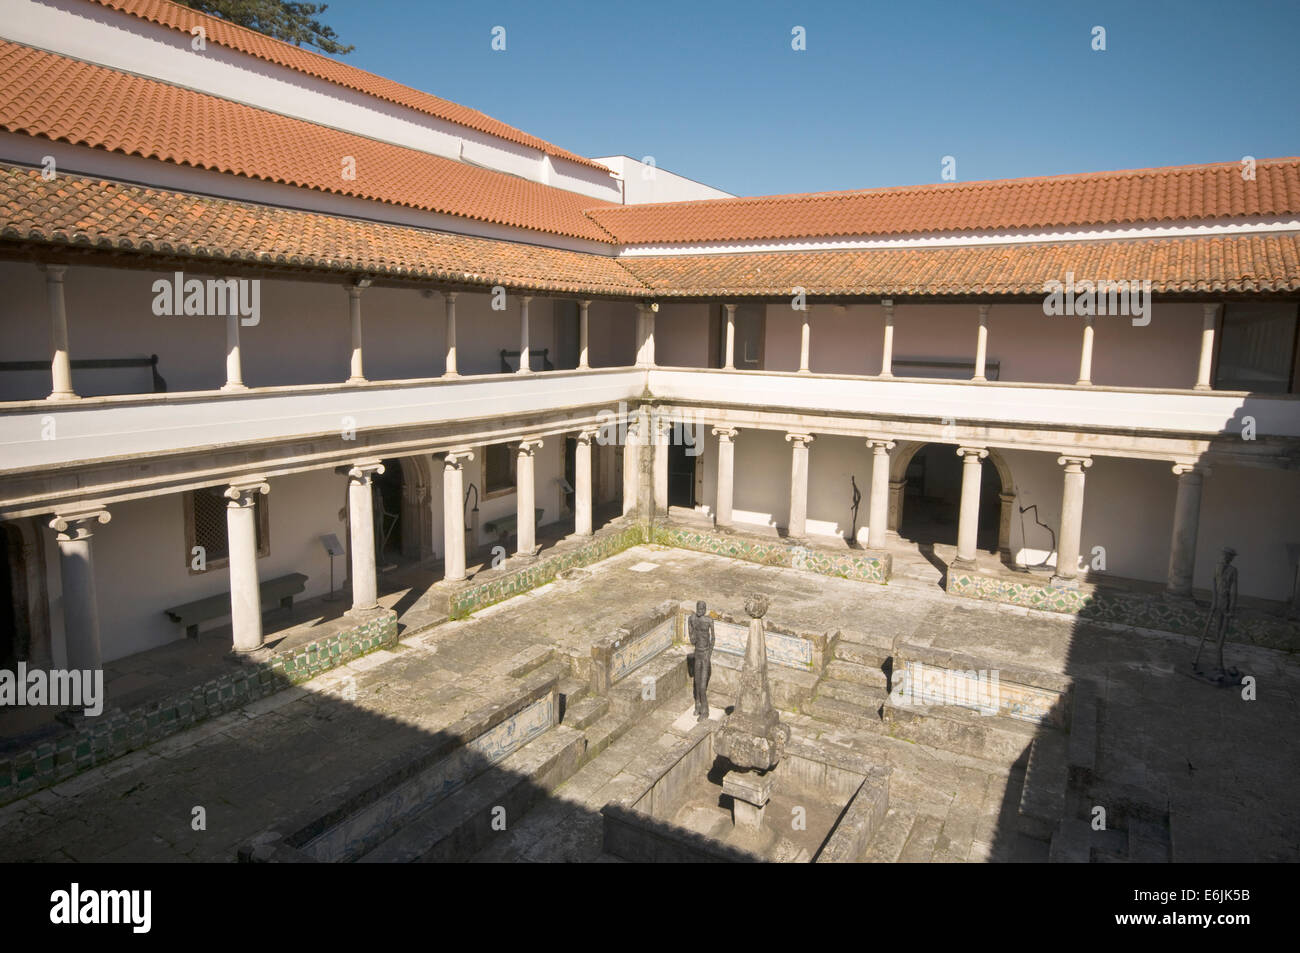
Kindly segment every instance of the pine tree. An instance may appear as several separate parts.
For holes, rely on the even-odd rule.
[[[327,10],[328,4],[305,3],[288,0],[177,0],[184,5],[299,46],[307,45],[326,53],[340,55],[353,51],[356,47],[340,43],[334,31],[314,18]]]

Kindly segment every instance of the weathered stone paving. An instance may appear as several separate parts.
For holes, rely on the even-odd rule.
[[[479,707],[508,693],[521,655],[582,651],[594,640],[667,598],[707,600],[712,607],[739,614],[746,591],[762,591],[772,600],[771,619],[807,631],[838,629],[846,642],[900,639],[1011,665],[1055,672],[1096,682],[1101,711],[1096,776],[1086,793],[1117,816],[1164,815],[1173,860],[1300,860],[1300,809],[1294,796],[1300,753],[1290,742],[1300,728],[1300,673],[1291,657],[1256,647],[1230,646],[1231,663],[1258,678],[1258,701],[1243,701],[1238,690],[1215,688],[1184,675],[1195,641],[965,600],[906,585],[877,586],[643,545],[464,620],[443,624],[356,662],[0,809],[0,860],[234,860],[238,846],[283,814],[294,813]],[[1015,822],[1025,768],[922,746],[893,736],[864,710],[862,723],[839,723],[804,712],[785,715],[796,736],[844,746],[893,765],[889,814],[863,858],[878,861],[971,861],[1047,859],[1046,845],[1019,836]],[[593,759],[478,856],[483,860],[601,860],[599,808],[627,783],[637,757],[673,736],[672,722],[691,705],[688,691],[664,704]],[[191,829],[195,806],[206,808],[207,830]]]

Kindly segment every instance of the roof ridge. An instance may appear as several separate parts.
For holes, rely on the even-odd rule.
[[[205,38],[212,42],[321,80],[418,111],[492,136],[536,148],[548,155],[573,161],[591,168],[611,172],[603,164],[557,145],[478,110],[327,56],[319,51],[303,48],[225,19],[167,0],[88,0],[104,7],[187,34],[191,24],[183,25],[177,21],[190,16],[204,26],[217,26],[218,30],[205,29]],[[247,38],[247,42],[238,45],[227,42],[232,37],[221,35],[228,31]],[[460,110],[482,121],[475,124],[449,114]],[[293,61],[302,57],[321,65],[314,70]],[[281,51],[282,55],[275,57],[256,47],[269,45]],[[446,108],[438,110],[417,100],[430,100]],[[339,73],[351,74],[355,81],[347,82]],[[391,94],[400,90],[410,95],[403,98]],[[380,91],[375,85],[389,86],[389,92]]]

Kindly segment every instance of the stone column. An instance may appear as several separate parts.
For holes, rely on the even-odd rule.
[[[868,547],[872,549],[880,549],[885,547],[888,526],[888,516],[890,488],[889,472],[890,462],[889,453],[895,446],[894,442],[881,438],[875,438],[865,441],[872,452],[872,476],[870,489],[868,525]]]
[[[223,392],[242,391],[247,389],[242,379],[242,365],[240,343],[240,329],[241,315],[237,311],[226,316],[226,368],[227,380],[221,389]]]
[[[654,447],[653,474],[653,489],[654,509],[656,514],[666,515],[668,511],[668,452],[669,438],[672,422],[666,418],[657,414],[652,418]]]
[[[1077,586],[1077,582],[1085,483],[1085,470],[1092,465],[1092,458],[1083,456],[1061,456],[1057,463],[1065,468],[1056,574],[1051,577],[1051,585],[1071,587]]]
[[[973,570],[977,567],[976,556],[982,462],[988,455],[988,449],[975,447],[959,447],[956,452],[961,457],[963,462],[959,517],[957,555],[952,564],[956,569]]]
[[[1214,343],[1220,305],[1216,303],[1203,305],[1203,327],[1197,379],[1194,389],[1207,390],[1211,389],[1211,374],[1213,363]]]
[[[72,387],[64,286],[65,266],[61,265],[44,265],[51,335],[51,357],[52,390],[46,399],[54,401],[79,399]]]
[[[805,305],[802,315],[800,359],[799,373],[810,373],[809,359],[810,347],[810,320],[808,312]]]
[[[371,484],[374,475],[384,473],[384,465],[376,460],[357,462],[346,471],[350,482],[348,491],[352,588],[352,614],[368,613],[378,607],[374,516]]]
[[[532,557],[536,551],[535,532],[535,490],[534,457],[535,450],[543,446],[542,439],[525,439],[520,442],[517,453],[516,489],[517,503],[517,556]]]
[[[724,369],[735,370],[734,356],[735,344],[735,318],[736,304],[727,302],[724,306],[726,324]]]
[[[232,483],[223,493],[227,500],[227,537],[233,647],[236,652],[247,652],[259,648],[263,644],[262,613],[257,565],[257,522],[256,501],[258,496],[269,493],[269,484],[264,481],[255,480]]]
[[[575,450],[575,478],[574,482],[575,536],[591,536],[593,532],[592,469],[592,442],[598,431],[594,428],[578,431]]]
[[[623,453],[623,516],[632,513],[637,509],[639,460],[639,437],[638,430],[640,417],[637,412],[626,413]]]
[[[102,507],[88,506],[57,513],[49,525],[56,531],[59,550],[65,637],[68,669],[97,670],[103,667],[91,540],[95,523],[107,524],[112,516]]]
[[[977,332],[977,341],[974,368],[973,381],[980,382],[986,381],[986,368],[988,319],[990,304],[981,304],[978,306],[979,322]]]
[[[715,520],[717,526],[731,526],[733,521],[734,473],[734,440],[738,433],[737,428],[721,427],[714,427],[711,432],[718,438],[717,490]]]
[[[579,356],[578,369],[589,369],[589,312],[590,300],[579,301]]]
[[[466,579],[466,539],[464,509],[465,503],[463,464],[474,459],[472,450],[449,451],[444,458],[443,503],[444,539],[444,581],[456,582]]]
[[[1091,385],[1091,378],[1094,332],[1094,316],[1088,314],[1084,319],[1079,376],[1077,385]]]
[[[446,353],[444,378],[453,378],[458,377],[456,314],[456,306],[457,292],[444,292]]]
[[[351,341],[350,375],[346,383],[362,383],[366,381],[363,368],[362,330],[360,297],[363,290],[368,286],[369,282],[358,282],[346,287],[349,296]]]
[[[637,340],[637,367],[653,367],[655,363],[654,335],[655,331],[655,313],[650,305],[638,304]]]
[[[1009,564],[1011,560],[1011,531],[1013,510],[1016,496],[1014,491],[1009,491],[1005,489],[999,494],[1000,508],[999,515],[998,548],[1000,557]]]
[[[886,378],[892,377],[892,361],[894,326],[894,305],[892,299],[883,299],[881,303],[884,314],[884,332],[882,352],[882,360],[880,376]]]
[[[1209,472],[1207,468],[1191,464],[1177,463],[1172,468],[1178,479],[1167,581],[1167,591],[1170,596],[1191,597],[1193,589],[1193,582],[1203,478]]]
[[[809,444],[815,439],[811,433],[787,433],[786,438],[792,445],[792,462],[788,536],[797,539],[804,537],[806,532],[807,495],[809,466]]]
[[[531,373],[529,336],[530,330],[530,322],[529,313],[531,296],[521,296],[520,325],[520,350],[518,374],[526,374]]]

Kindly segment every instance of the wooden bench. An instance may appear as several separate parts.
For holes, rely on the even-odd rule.
[[[173,621],[186,626],[186,636],[197,639],[199,625],[205,622],[230,616],[230,594],[229,591],[163,610]],[[305,574],[292,573],[259,583],[259,590],[264,613],[269,602],[278,600],[279,608],[292,610],[294,596],[303,592],[308,578]]]

